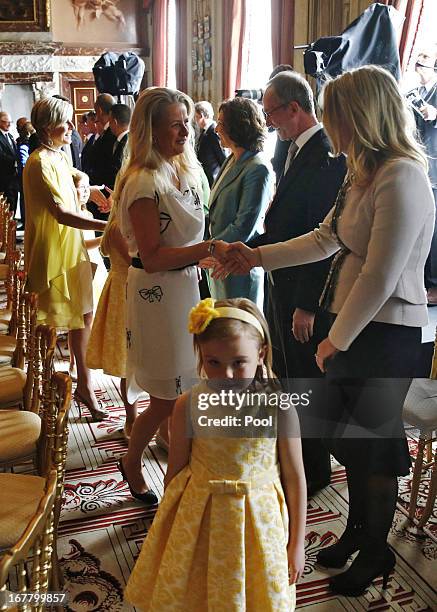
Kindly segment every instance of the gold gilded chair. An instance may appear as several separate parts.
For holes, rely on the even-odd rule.
[[[8,495],[0,507],[0,550],[11,547],[19,537],[18,531],[23,527],[23,523],[28,519],[41,492],[41,482],[54,469],[57,475],[55,497],[53,509],[53,549],[49,552],[52,557],[54,570],[50,579],[51,589],[57,591],[62,581],[58,568],[56,547],[57,531],[62,503],[68,436],[68,414],[71,403],[71,378],[63,373],[54,373],[49,381],[44,381],[44,385],[41,405],[41,432],[36,451],[36,461],[38,476],[6,473],[0,475],[0,486],[8,491]],[[17,415],[26,414],[21,411]],[[26,497],[26,490],[30,493]]]
[[[56,496],[57,479],[56,470],[52,469],[48,474],[47,479],[35,476],[11,475],[0,475],[0,487],[13,480],[14,493],[19,493],[18,497],[14,499],[14,513],[8,516],[6,525],[2,520],[1,529],[2,533],[9,530],[9,535],[6,539],[2,537],[2,543],[8,542],[7,546],[0,549],[0,592],[6,591],[10,574],[17,577],[17,584],[10,584],[10,590],[22,593],[46,593],[49,589],[51,578],[53,538],[53,509]],[[43,611],[46,607],[42,604],[35,606],[26,605],[12,608],[12,610],[31,611]],[[11,608],[0,604],[0,609],[12,611]],[[19,504],[24,501],[24,508]],[[28,579],[29,573],[30,564],[30,580]]]
[[[2,251],[5,255],[2,263],[0,263],[0,281],[7,282],[10,278],[10,265],[16,251],[16,222],[10,216],[6,222],[6,226],[4,242],[2,246]]]
[[[28,401],[29,409],[25,410],[8,409],[0,410],[0,468],[5,469],[32,459],[40,474],[47,459],[46,455],[47,439],[56,435],[55,431],[60,408],[52,396],[54,392],[52,388],[54,384],[59,384],[59,377],[55,378],[52,372],[55,330],[46,326],[39,326],[37,334],[38,347],[42,347],[45,353],[40,373],[38,366],[33,376],[30,371],[27,376],[26,385],[33,388],[32,396]],[[68,392],[65,390],[61,397]],[[63,414],[59,415],[63,418]]]
[[[33,337],[31,337],[27,346],[29,352],[26,372],[19,368],[8,367],[0,368],[0,416],[4,408],[23,408],[38,414],[41,396],[42,380],[49,380],[53,371],[53,363],[56,344],[56,329],[45,325],[39,325]]]
[[[437,442],[437,334],[436,336],[431,377],[427,379],[413,379],[404,404],[403,417],[405,422],[419,430],[419,437],[417,453],[414,463],[409,509],[409,519],[417,522],[419,528],[423,528],[433,511],[437,493],[437,448],[433,449],[433,443]],[[431,469],[431,475],[428,492],[423,511],[420,517],[416,519],[419,492],[423,470]]]
[[[9,334],[12,335],[15,333],[18,320],[18,306],[21,289],[24,285],[24,272],[20,271],[21,254],[17,252],[13,255],[13,260],[10,266],[11,271],[10,278],[6,284],[6,307],[0,309],[0,334],[5,335]]]
[[[10,333],[7,335],[0,335],[0,367],[11,366],[23,369],[25,361],[25,357],[29,355],[30,351],[30,344],[34,335],[36,325],[38,309],[38,298],[36,293],[22,292],[18,289],[18,305],[17,314],[12,317],[10,323]],[[21,284],[18,279],[15,284]]]

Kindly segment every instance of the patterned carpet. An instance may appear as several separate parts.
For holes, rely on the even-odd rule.
[[[146,509],[132,498],[116,467],[116,460],[126,452],[127,444],[119,431],[125,419],[116,380],[95,371],[94,375],[96,392],[110,413],[110,417],[102,423],[90,423],[86,409],[80,419],[77,405],[73,403],[70,415],[70,432],[64,505],[59,532],[59,556],[65,578],[65,586],[70,594],[69,611],[126,611],[134,609],[123,601],[123,589],[154,516],[154,512]],[[306,544],[307,560],[304,577],[297,588],[298,608],[310,611],[327,612],[369,610],[426,611],[437,610],[437,508],[425,532],[418,533],[399,508],[389,541],[397,556],[396,568],[390,579],[387,591],[381,591],[382,579],[376,580],[364,596],[357,598],[333,597],[328,590],[329,570],[322,571],[314,565],[318,549],[332,544],[345,526],[347,507],[347,496],[344,468],[334,463],[331,485],[309,502]],[[161,497],[166,466],[166,454],[152,442],[145,453],[144,467],[148,480]],[[399,507],[407,507],[411,480],[405,477],[401,484]],[[67,353],[64,341],[58,343],[57,369],[67,369]],[[429,480],[424,478],[420,493],[420,500],[423,505]]]

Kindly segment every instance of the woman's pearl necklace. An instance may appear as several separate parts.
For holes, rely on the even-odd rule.
[[[49,150],[57,153],[61,153],[62,151],[62,147],[57,149],[53,147],[52,147],[47,144],[43,142],[41,142],[41,145]]]

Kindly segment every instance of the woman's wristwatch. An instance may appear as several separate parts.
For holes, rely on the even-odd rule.
[[[213,256],[216,245],[216,241],[215,239],[211,239],[208,246],[208,252],[210,256]]]

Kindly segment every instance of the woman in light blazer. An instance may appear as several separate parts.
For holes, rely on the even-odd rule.
[[[245,272],[253,265],[269,270],[320,260],[336,253],[320,304],[332,313],[332,325],[328,337],[319,344],[315,358],[321,370],[327,372],[328,395],[326,408],[327,438],[332,454],[345,465],[349,492],[349,515],[346,529],[336,544],[319,552],[318,563],[327,567],[341,568],[353,553],[360,552],[349,568],[331,579],[330,588],[340,594],[356,596],[362,593],[379,574],[384,576],[384,587],[396,560],[387,545],[387,537],[393,520],[397,498],[397,476],[409,474],[410,460],[402,420],[402,407],[421,345],[421,327],[427,324],[426,295],[423,280],[424,265],[430,248],[434,224],[434,202],[428,177],[426,157],[414,138],[414,123],[394,78],[380,66],[367,66],[344,74],[326,85],[324,93],[324,125],[336,153],[344,152],[347,156],[348,174],[334,207],[319,228],[296,239],[251,250],[239,243],[228,251],[228,271]]]
[[[263,219],[273,191],[273,173],[269,163],[264,159],[261,153],[266,136],[265,120],[256,103],[246,98],[235,98],[224,102],[220,106],[216,131],[220,138],[222,146],[231,149],[231,155],[226,159],[212,187],[209,202],[209,237],[229,242],[240,241],[245,242],[263,231]],[[215,299],[245,297],[256,303],[261,310],[263,306],[263,271],[257,267],[244,276],[216,280],[210,277],[210,286],[211,296]]]

